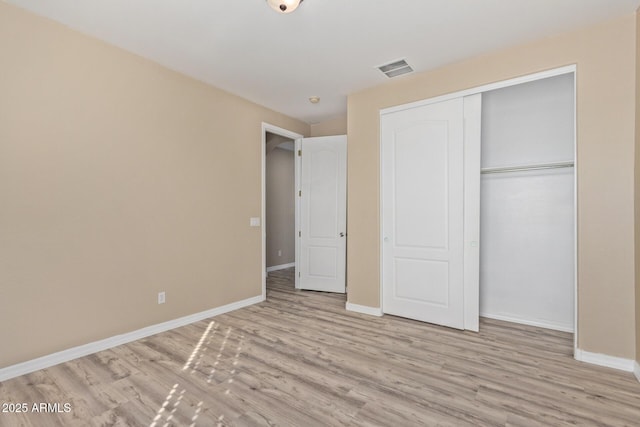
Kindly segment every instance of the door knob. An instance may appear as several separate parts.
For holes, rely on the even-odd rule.
[[[340,232],[339,235],[340,237],[344,237],[346,235],[342,232]]]

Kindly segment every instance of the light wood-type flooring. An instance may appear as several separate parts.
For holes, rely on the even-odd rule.
[[[572,357],[572,338],[570,334],[498,321],[482,319],[480,333],[464,332],[390,316],[379,318],[344,311],[345,296],[293,290],[293,270],[270,273],[267,302],[256,305],[0,383],[0,403],[70,403],[70,413],[0,414],[0,425],[5,426],[279,426],[535,426],[640,426],[640,385],[631,374],[577,362]]]

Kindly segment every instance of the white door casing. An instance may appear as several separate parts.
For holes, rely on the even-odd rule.
[[[464,246],[464,329],[479,332],[480,293],[480,221],[481,199],[481,134],[482,94],[479,93],[463,97],[464,107]]]
[[[346,151],[347,139],[345,135],[313,138],[303,138],[300,142],[301,151],[299,200],[300,204],[299,257],[299,270],[298,287],[302,289],[341,293],[345,293],[346,269]]]
[[[480,174],[479,149],[480,95],[475,95],[467,100],[461,98],[409,108],[381,115],[382,263],[382,312],[456,328],[477,330],[478,316],[478,284],[479,178]],[[472,133],[477,131],[477,138],[469,138],[475,146],[465,149],[465,130]],[[465,113],[469,118],[465,127]],[[465,174],[465,168],[473,172]]]

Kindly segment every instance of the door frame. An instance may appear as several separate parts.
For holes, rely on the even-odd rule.
[[[484,85],[431,98],[401,105],[386,108],[379,111],[379,126],[382,115],[408,109],[473,95],[543,79],[566,74],[574,74],[574,116],[573,120],[574,130],[574,139],[573,143],[574,151],[574,278],[574,355],[577,354],[579,333],[578,324],[578,259],[577,230],[578,224],[577,220],[578,210],[578,179],[579,167],[577,153],[577,135],[576,112],[577,104],[576,100],[577,90],[577,65],[573,64],[523,76]],[[380,278],[379,289],[380,311],[384,313],[383,302],[383,262],[382,239],[384,235],[383,225],[382,186],[379,184],[379,215],[380,221],[379,236],[380,248],[379,252]],[[382,181],[382,142],[380,138],[379,143],[379,165],[379,180]]]
[[[268,132],[294,140],[295,152],[294,151],[295,165],[295,188],[298,188],[299,173],[298,156],[295,154],[299,148],[300,141],[303,135],[262,121],[261,128],[261,222],[261,278],[262,300],[266,300],[266,279],[267,275],[266,266],[266,174],[266,133]],[[298,202],[296,199],[295,222],[295,228],[297,231],[299,219],[298,217],[299,211],[298,206]],[[295,267],[297,271],[299,258],[298,251],[298,239],[296,239],[295,261]],[[296,288],[298,282],[296,277]]]

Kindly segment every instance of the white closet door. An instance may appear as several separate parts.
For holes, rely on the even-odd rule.
[[[465,184],[464,121],[464,100],[461,98],[381,115],[382,173],[382,250],[383,312],[464,330],[464,248],[464,188]],[[475,172],[479,177],[479,157]]]

